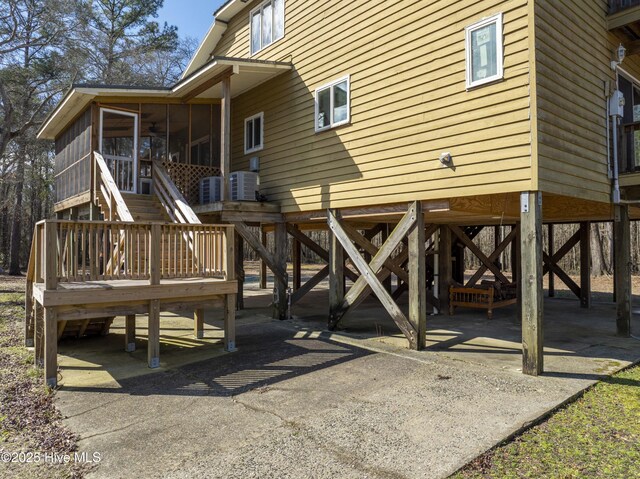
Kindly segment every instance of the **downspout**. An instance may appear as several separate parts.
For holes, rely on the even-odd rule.
[[[620,204],[620,200],[619,173],[618,142],[618,122],[620,118],[617,112],[619,111],[614,107],[617,105],[611,105],[612,101],[619,97],[620,93],[619,91],[617,67],[614,69],[616,77],[616,89],[613,95],[610,96],[607,102],[608,117],[612,119],[613,124],[612,128],[613,144],[613,188],[612,199],[614,204]]]
[[[609,103],[610,97],[610,85],[609,81],[605,81],[605,90],[606,112],[606,137],[607,171],[608,179],[612,180],[613,176],[612,173],[611,156],[610,133],[610,107]]]

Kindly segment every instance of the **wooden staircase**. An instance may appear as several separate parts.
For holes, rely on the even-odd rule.
[[[129,194],[123,193],[122,196],[132,216],[134,221],[142,221],[147,222],[151,221],[156,222],[172,222],[165,210],[158,197],[154,194],[147,195]]]

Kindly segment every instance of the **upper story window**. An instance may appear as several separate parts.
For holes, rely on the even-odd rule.
[[[471,88],[498,80],[503,78],[503,44],[502,21],[502,13],[486,18],[466,28],[466,87]]]
[[[251,53],[252,55],[278,40],[284,36],[284,0],[268,0],[255,9],[251,13]]]
[[[246,119],[245,120],[245,154],[254,152],[263,149],[263,135],[264,113],[262,112]]]
[[[315,131],[321,131],[348,123],[350,120],[350,78],[347,76],[319,88],[315,91]]]

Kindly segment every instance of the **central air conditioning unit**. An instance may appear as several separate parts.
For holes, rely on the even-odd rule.
[[[200,180],[199,199],[199,204],[206,204],[214,202],[222,201],[223,195],[223,184],[222,177],[205,177]]]
[[[257,201],[257,196],[259,193],[259,176],[257,172],[240,171],[238,172],[232,172],[230,176],[231,201]]]

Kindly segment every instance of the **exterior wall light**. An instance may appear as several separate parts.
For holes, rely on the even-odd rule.
[[[611,62],[611,66],[612,70],[616,70],[617,67],[622,63],[624,59],[626,54],[626,49],[621,43],[618,48],[617,48],[615,52],[616,60],[612,60]]]

